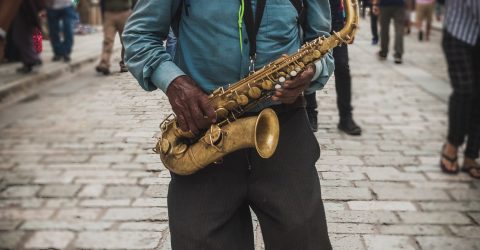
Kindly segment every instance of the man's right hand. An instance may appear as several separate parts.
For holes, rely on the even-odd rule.
[[[166,93],[173,110],[177,118],[178,126],[184,131],[190,131],[197,134],[200,129],[207,128],[208,126],[216,121],[216,114],[213,106],[209,103],[207,95],[200,89],[190,77],[186,76],[179,76],[168,86]]]

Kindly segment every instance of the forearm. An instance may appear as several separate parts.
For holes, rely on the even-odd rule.
[[[166,92],[169,85],[174,79],[184,74],[173,62],[163,43],[169,32],[172,15],[172,1],[160,0],[151,0],[147,1],[139,1],[133,13],[126,24],[125,29],[122,36],[125,49],[125,61],[130,71],[145,90],[151,91],[158,88]]]

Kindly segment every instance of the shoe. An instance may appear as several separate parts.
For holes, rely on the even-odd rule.
[[[64,58],[64,62],[69,63],[71,60],[70,56],[64,56],[63,60]]]
[[[423,31],[419,31],[418,34],[418,39],[419,41],[423,41]]]
[[[342,118],[344,119],[340,119],[340,121],[338,125],[338,129],[344,132],[349,135],[356,136],[360,136],[362,132],[361,128],[354,122],[353,118]]]
[[[16,69],[16,72],[22,74],[26,74],[30,73],[35,69],[42,65],[42,62],[41,61],[31,64],[25,64],[21,67]]]
[[[447,174],[455,174],[459,173],[460,169],[458,163],[458,157],[456,156],[452,157],[448,156],[445,152],[446,145],[445,143],[442,147],[441,158],[440,163],[440,167],[443,172]],[[455,166],[454,167],[450,169],[446,167],[447,166],[443,163],[443,159],[447,161],[451,166]]]
[[[380,50],[377,54],[379,60],[383,61],[387,59],[387,55],[386,54],[381,52]]]
[[[62,56],[58,55],[54,55],[52,59],[53,62],[60,61],[62,58]]]
[[[372,41],[372,45],[377,45],[378,43],[378,38],[373,38]]]
[[[401,56],[395,56],[394,58],[394,62],[397,64],[402,64],[403,63],[402,58]]]
[[[311,128],[313,132],[317,132],[318,130],[318,120],[317,116],[318,112],[316,110],[312,110],[312,111],[307,110],[307,114],[310,125]]]
[[[128,68],[124,65],[120,65],[120,73],[128,72]]]
[[[101,66],[97,66],[95,69],[97,70],[95,71],[104,75],[109,75],[110,73],[109,69],[107,67]]]

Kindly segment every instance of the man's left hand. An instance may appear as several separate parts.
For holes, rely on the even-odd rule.
[[[279,101],[286,104],[290,104],[294,102],[304,91],[310,84],[315,73],[316,68],[314,64],[311,64],[307,66],[306,70],[296,77],[290,80],[286,80],[282,88],[276,90],[272,98],[273,101]]]

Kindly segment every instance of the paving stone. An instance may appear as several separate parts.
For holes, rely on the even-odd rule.
[[[478,224],[480,224],[480,212],[475,212],[477,213],[469,213],[468,215]]]
[[[422,210],[433,211],[457,211],[461,212],[466,211],[480,211],[480,202],[470,201],[466,201],[462,202],[458,201],[452,202],[454,201],[450,202],[420,202],[418,203]]]
[[[368,223],[372,224],[383,223],[387,223],[389,224],[396,223],[399,221],[397,217],[393,212],[377,211],[350,211],[347,210],[343,211],[326,211],[327,220],[328,222],[351,223]]]
[[[62,220],[82,219],[87,220],[94,220],[98,218],[102,210],[101,209],[93,208],[75,208],[69,209],[71,208],[67,209],[63,209],[59,210],[56,216],[56,219],[61,220]]]
[[[409,200],[413,201],[422,200],[450,200],[450,198],[445,191],[436,189],[422,189],[406,188],[402,189],[396,188],[371,188],[376,195],[379,200]]]
[[[402,201],[350,201],[346,203],[348,204],[348,205],[351,210],[367,210],[392,211],[416,211],[416,208],[414,204],[410,202]]]
[[[140,231],[111,231],[107,232],[83,232],[79,233],[74,245],[78,248],[91,249],[154,249],[158,246],[160,241],[160,237],[158,232]]]
[[[348,234],[373,234],[377,233],[377,231],[375,225],[369,224],[347,223],[328,223],[328,229],[329,233]]]
[[[480,226],[476,225],[477,226],[451,226],[449,227],[452,232],[456,235],[460,237],[471,238],[480,238]]]
[[[132,203],[130,199],[88,199],[80,202],[80,206],[87,207],[123,207],[128,206]]]
[[[356,172],[322,172],[322,175],[323,179],[332,180],[365,180],[366,178],[362,173]]]
[[[416,249],[414,242],[409,237],[405,236],[396,236],[376,235],[364,235],[363,237],[368,250],[383,250],[387,249],[392,250],[396,250],[400,249],[405,250],[405,249],[414,250]]]
[[[80,190],[81,186],[79,185],[45,185],[39,193],[39,196],[44,197],[74,197],[76,193]]]
[[[468,217],[463,214],[456,212],[399,212],[400,217],[405,223],[416,224],[471,224],[472,222]]]
[[[106,188],[105,193],[105,197],[108,198],[133,198],[140,197],[144,190],[144,188],[140,186],[127,185],[124,185],[120,186],[110,186]]]
[[[332,165],[362,165],[364,164],[362,160],[358,157],[352,156],[324,156],[322,155],[317,163],[317,164]]]
[[[324,202],[324,209],[327,210],[346,210],[346,207],[345,207],[344,203],[331,202]]]
[[[392,165],[396,166],[400,166],[416,164],[418,163],[415,157],[395,156],[367,156],[363,159],[365,159],[365,164],[370,165],[381,165],[392,166]]]
[[[7,187],[7,189],[1,192],[0,197],[7,198],[29,197],[34,197],[40,188],[40,186],[24,185],[26,186],[11,186]]]
[[[78,194],[77,196],[80,197],[97,197],[101,196],[104,190],[104,185],[97,185],[93,184],[91,185],[85,185],[82,189]]]
[[[0,232],[0,246],[1,248],[12,249],[17,249],[17,247],[21,241],[25,233],[20,231],[12,231],[8,232]]]
[[[365,250],[365,248],[359,235],[345,234],[329,234],[333,249],[337,250]]]
[[[21,222],[20,220],[0,220],[0,231],[11,231],[17,228],[18,226]]]
[[[167,197],[168,191],[168,185],[150,185],[146,190],[144,194],[144,196],[155,197]]]
[[[168,224],[166,223],[162,223],[142,222],[125,222],[127,223],[122,223],[119,227],[120,230],[139,231],[153,231],[162,232],[168,229]]]
[[[343,187],[325,187],[321,189],[322,193],[322,198],[326,200],[357,200],[355,199],[366,200],[371,199],[372,196],[370,191],[366,188]]]
[[[28,249],[46,249],[50,248],[59,249],[64,249],[68,246],[69,242],[73,239],[75,235],[71,232],[57,231],[48,231],[44,232],[35,232],[27,242],[26,241],[25,248]]]
[[[141,221],[148,221],[155,220],[166,221],[168,217],[167,210],[166,208],[155,207],[153,208],[114,208],[108,209],[102,219],[105,220],[109,220],[126,221],[130,220]]]
[[[98,230],[105,230],[109,229],[113,224],[109,222],[93,221],[85,220],[67,219],[69,220],[29,220],[22,224],[21,229],[24,230],[36,230],[34,231],[43,230],[63,230],[75,231]]]
[[[49,199],[44,199],[46,200],[45,207],[52,208],[71,208],[75,207],[78,203],[78,200],[70,198],[47,198]]]
[[[48,209],[18,209],[10,208],[8,209],[0,209],[0,220],[19,220],[40,219],[47,219],[51,217],[54,213],[54,210]]]
[[[416,238],[416,242],[420,245],[421,249],[443,249],[448,250],[446,249],[465,250],[475,250],[480,249],[480,241],[477,239],[468,239],[455,237],[439,236],[420,236]]]
[[[460,189],[456,190],[449,190],[449,193],[453,196],[455,200],[468,201],[473,201],[471,200],[480,201],[480,189],[466,189],[468,190],[463,189]]]
[[[23,198],[15,198],[11,199],[0,199],[0,207],[3,208],[10,208],[14,207],[21,208],[37,208],[41,207],[44,203],[44,199],[30,198],[27,199]]]
[[[138,198],[140,199],[136,199],[133,203],[132,206],[145,207],[167,207],[167,199],[165,198]]]
[[[105,178],[99,178],[101,179],[93,178],[76,178],[75,183],[80,184],[101,184],[120,185],[124,184],[127,185],[134,184],[138,183],[136,178],[129,178],[111,177],[107,177]]]
[[[450,233],[443,227],[445,226],[429,225],[405,225],[400,224],[396,225],[380,225],[380,229],[379,229],[381,234],[404,235],[447,235]]]

